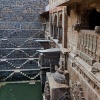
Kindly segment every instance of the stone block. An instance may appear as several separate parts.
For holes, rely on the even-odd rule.
[[[69,52],[69,59],[71,59],[73,61],[76,56],[75,54],[71,52],[70,54]]]
[[[100,63],[97,62],[93,64],[93,67],[99,71],[100,71]]]
[[[49,83],[50,91],[50,97],[51,95],[50,100],[61,100],[62,96],[66,93],[69,93],[69,86],[65,85],[67,84],[63,84],[57,83],[55,80],[54,82],[53,75],[52,73],[47,73],[47,78]]]
[[[88,64],[93,65],[93,64],[95,61],[93,58],[82,52],[81,51],[80,56],[81,58],[88,63]]]

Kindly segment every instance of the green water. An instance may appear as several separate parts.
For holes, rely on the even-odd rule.
[[[36,84],[22,83],[8,83],[4,85],[0,88],[0,100],[43,100],[41,88],[41,86],[40,82],[36,82]]]

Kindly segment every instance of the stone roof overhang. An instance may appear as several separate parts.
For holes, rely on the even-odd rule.
[[[46,12],[43,12],[39,15],[41,16],[45,16],[49,15],[49,11],[44,11]]]
[[[71,4],[76,3],[88,2],[95,1],[93,0],[65,0],[63,1],[57,5],[57,7],[62,6],[67,6]]]

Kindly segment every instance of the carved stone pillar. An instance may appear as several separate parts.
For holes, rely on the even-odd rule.
[[[97,44],[96,57],[96,59],[99,63],[100,61],[100,37],[98,37]]]
[[[86,54],[86,50],[87,42],[87,35],[86,33],[85,42],[85,52]]]
[[[89,52],[89,48],[90,38],[90,34],[87,34],[87,40],[86,51],[87,55]]]
[[[81,48],[81,33],[79,33],[78,43],[77,48],[79,51]]]
[[[98,37],[95,35],[93,37],[93,57],[96,58],[96,54],[97,46],[97,41]]]
[[[81,32],[80,34],[80,51],[82,51],[82,37],[83,39]]]
[[[89,55],[92,56],[93,43],[93,35],[90,34],[90,38],[89,49]]]
[[[84,52],[84,33],[82,33],[81,41],[82,47],[81,46],[82,50],[81,48],[82,52]]]
[[[86,40],[86,36],[87,36],[84,32],[84,45],[83,43],[84,47],[83,49],[85,54],[86,51],[86,42],[87,44]]]

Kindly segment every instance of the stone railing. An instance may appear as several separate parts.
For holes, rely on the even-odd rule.
[[[94,31],[90,30],[81,30],[79,34],[78,49],[79,53],[78,51],[78,55],[82,58],[84,59],[82,60],[84,60],[91,65],[93,64],[93,61],[94,59],[98,62],[100,63],[100,35],[96,34]],[[92,62],[90,62],[89,58],[90,60],[91,58]]]

